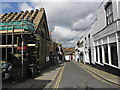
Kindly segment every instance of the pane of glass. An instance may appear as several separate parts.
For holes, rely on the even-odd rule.
[[[112,19],[110,15],[109,17],[109,23],[113,22],[112,21]]]
[[[112,13],[109,17],[110,21],[111,24],[113,21]]]
[[[109,14],[113,13],[112,12],[112,3],[109,7]]]
[[[112,43],[111,45],[110,43],[111,55],[111,63],[116,66],[118,66],[118,62],[117,49],[117,44],[116,43]]]
[[[106,12],[107,18],[109,15],[108,8],[107,10],[106,8]]]
[[[99,50],[100,54],[99,52],[100,56],[99,54],[100,60],[101,65],[103,63],[102,60],[102,50],[101,46],[99,46]]]
[[[104,47],[104,51],[105,59],[105,63],[109,63],[108,54],[108,45],[106,44],[102,47]]]
[[[108,13],[110,16],[110,6],[108,9]]]
[[[107,21],[107,23],[110,24],[110,18],[108,16]]]
[[[98,62],[98,53],[97,46],[95,47],[96,55],[96,62]]]

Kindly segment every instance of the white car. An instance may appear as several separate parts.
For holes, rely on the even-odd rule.
[[[70,61],[70,55],[66,55],[65,57],[65,61]]]

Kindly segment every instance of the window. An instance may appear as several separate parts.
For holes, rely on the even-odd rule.
[[[87,48],[86,36],[85,39],[85,48]]]
[[[44,41],[42,37],[42,53],[44,53]]]
[[[2,35],[2,45],[5,45],[6,43],[6,36],[4,35]],[[11,39],[11,41],[12,41],[12,40]]]
[[[89,42],[89,47],[90,45],[90,33],[88,36]]]
[[[40,46],[38,45],[36,49],[37,49],[37,58],[39,61],[39,54]]]
[[[109,63],[108,54],[108,45],[106,43],[104,46],[103,44],[104,50],[105,62],[105,63]]]
[[[103,63],[102,60],[102,49],[100,45],[99,47],[99,51],[100,63],[102,64]]]
[[[112,2],[108,2],[105,7],[106,13],[106,21],[107,25],[111,24],[113,21],[113,13],[112,6]]]
[[[95,47],[96,55],[96,62],[98,62],[98,53],[97,46]]]
[[[77,42],[77,47],[80,47],[80,41]]]
[[[117,50],[117,46],[116,42],[111,44],[110,43],[111,55],[111,61],[112,65],[118,66],[118,61]]]

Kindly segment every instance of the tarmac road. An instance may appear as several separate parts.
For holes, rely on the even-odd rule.
[[[59,76],[57,82],[58,82],[55,88],[85,88],[83,89],[89,88],[91,90],[95,90],[95,88],[110,88],[107,90],[113,90],[114,87],[114,90],[118,90],[118,88],[117,86],[104,82],[99,80],[87,71],[81,67],[76,64],[72,62],[66,62],[65,67],[64,65],[64,69],[61,73],[61,76]],[[115,89],[116,87],[117,89]]]

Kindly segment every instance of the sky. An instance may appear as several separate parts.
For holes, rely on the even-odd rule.
[[[27,1],[28,2],[23,1],[25,2],[20,1],[16,2],[2,2],[0,5],[0,7],[2,7],[1,13],[18,12],[28,10],[36,9],[45,8],[46,15],[47,17],[48,27],[52,34],[52,39],[58,43],[64,44],[62,45],[65,47],[75,47],[77,42],[80,38],[85,32],[88,28],[94,21],[96,19],[96,15],[97,9],[101,2],[72,2],[68,1],[66,2],[58,0],[59,2],[54,1],[52,2],[39,2],[39,0],[30,0],[29,2]]]

